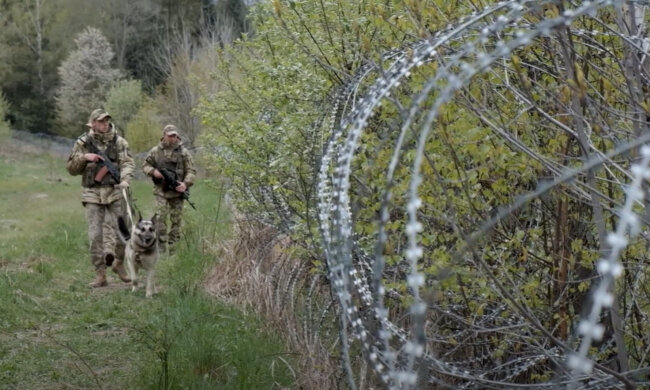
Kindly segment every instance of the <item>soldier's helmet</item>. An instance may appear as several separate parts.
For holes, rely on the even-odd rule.
[[[110,114],[103,109],[99,108],[94,110],[93,110],[86,125],[86,126],[91,127],[94,120],[102,120],[108,117],[109,119],[111,118]]]

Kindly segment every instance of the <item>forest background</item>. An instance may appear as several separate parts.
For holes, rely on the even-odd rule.
[[[250,29],[246,16],[249,2],[237,0],[219,1],[186,1],[150,0],[106,2],[79,0],[45,0],[25,1],[3,0],[0,5],[0,84],[2,91],[3,118],[15,130],[75,137],[86,131],[83,126],[92,107],[104,106],[111,112],[119,129],[133,134],[136,149],[145,147],[135,138],[148,131],[157,131],[160,123],[177,123],[193,140],[198,131],[198,121],[190,112],[199,99],[199,90],[209,90],[210,57],[214,60],[217,48],[230,43]],[[196,77],[197,83],[192,84],[190,74]]]

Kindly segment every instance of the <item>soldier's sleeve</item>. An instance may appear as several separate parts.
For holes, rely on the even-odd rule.
[[[152,176],[155,168],[153,165],[154,163],[154,158],[153,158],[155,147],[150,150],[143,163],[142,168],[143,172],[148,176]]]
[[[121,145],[119,153],[119,161],[120,177],[121,181],[131,182],[134,176],[135,164],[128,147],[128,143],[125,139],[121,138],[120,143]]]
[[[66,163],[66,168],[70,175],[77,175],[82,174],[86,166],[87,162],[84,156],[85,152],[82,141],[78,140],[75,143]]]
[[[185,182],[188,187],[193,186],[196,175],[196,171],[193,159],[190,152],[186,149],[184,149],[183,152],[185,171],[184,177],[182,181]]]

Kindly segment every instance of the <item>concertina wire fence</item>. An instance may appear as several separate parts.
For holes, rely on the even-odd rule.
[[[648,77],[648,1],[566,1],[504,1],[468,15],[432,36],[389,51],[377,62],[368,62],[332,94],[328,116],[312,130],[329,136],[318,170],[317,190],[320,239],[327,262],[327,277],[338,306],[341,358],[350,389],[371,381],[389,389],[477,389],[532,388],[605,389],[649,386],[650,308],[646,263],[647,180],[650,176],[650,128],[650,85]],[[461,185],[482,163],[497,172],[509,163],[494,164],[499,155],[481,160],[470,152],[497,143],[538,175],[520,182],[511,174],[505,186],[513,191],[508,204],[472,206],[490,186],[489,181],[474,180],[471,189]],[[372,232],[359,226],[365,197],[374,192],[378,208]],[[467,131],[480,133],[480,138],[457,138],[440,130],[455,120],[467,121]],[[286,230],[292,218],[286,203],[275,194],[267,196]],[[369,140],[382,143],[392,152],[382,159],[366,153]],[[440,158],[453,159],[461,171],[452,178]],[[565,235],[573,238],[562,251],[548,247]],[[432,142],[446,139],[448,154],[433,152]],[[596,256],[585,262],[571,252],[585,250]],[[378,187],[361,175],[383,175]],[[361,355],[370,373],[362,373],[356,357]],[[377,120],[391,125],[382,133],[376,129]],[[467,209],[449,198],[465,196]],[[519,240],[518,253],[511,253],[513,240]],[[558,150],[557,139],[570,146]],[[447,241],[431,242],[438,235]],[[361,170],[360,159],[370,167]],[[434,207],[432,199],[445,206]]]

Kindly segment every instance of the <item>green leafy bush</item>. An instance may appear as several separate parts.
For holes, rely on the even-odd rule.
[[[130,149],[134,152],[144,152],[149,150],[159,142],[162,134],[162,127],[159,119],[160,117],[156,106],[151,98],[145,98],[136,114],[131,119],[128,123],[125,130],[126,138],[129,143]]]
[[[142,89],[142,82],[139,80],[122,80],[113,85],[110,90],[105,105],[105,109],[111,114],[113,121],[120,129],[125,130],[124,126],[126,126],[133,117],[137,114],[141,104],[144,100],[145,95]]]
[[[255,35],[223,51],[213,77],[221,87],[198,108],[205,130],[203,141],[211,152],[204,161],[231,182],[234,202],[241,212],[270,223],[290,234],[296,243],[322,256],[317,223],[316,179],[324,149],[338,127],[346,114],[363,105],[369,91],[381,90],[381,82],[389,83],[401,63],[411,64],[415,45],[436,40],[435,32],[451,26],[437,37],[445,42],[388,89],[391,93],[371,104],[372,115],[359,126],[358,143],[342,142],[335,146],[350,147],[349,172],[336,171],[337,160],[330,164],[325,180],[349,179],[341,192],[330,196],[349,197],[351,232],[342,228],[337,249],[352,247],[349,261],[362,259],[361,252],[380,254],[386,265],[382,275],[371,275],[391,292],[386,304],[399,327],[408,328],[406,312],[415,295],[407,282],[410,273],[423,273],[426,283],[420,290],[430,310],[426,321],[437,324],[436,337],[448,338],[439,344],[430,340],[431,351],[455,346],[448,358],[462,361],[481,358],[470,344],[457,346],[456,329],[477,330],[471,325],[486,320],[496,329],[502,318],[534,317],[532,337],[569,339],[592,280],[597,276],[594,265],[618,217],[614,211],[620,203],[632,160],[622,155],[587,172],[583,162],[613,153],[615,145],[638,136],[640,128],[633,118],[646,118],[649,101],[627,95],[628,81],[634,78],[618,59],[625,57],[624,39],[609,39],[606,32],[567,43],[559,39],[550,46],[545,37],[526,43],[502,56],[491,51],[509,39],[505,36],[484,37],[489,44],[472,42],[476,34],[492,30],[479,28],[468,34],[459,18],[474,11],[452,2],[434,1],[430,8],[417,1],[302,2],[278,0],[261,4],[253,13]],[[493,358],[516,359],[516,353],[507,346],[526,344],[512,334],[496,332],[481,341]],[[641,266],[648,261],[641,242],[634,242],[626,254],[627,267]],[[385,245],[378,249],[378,224],[383,192],[390,187],[385,224]],[[582,168],[571,183],[563,182],[542,194],[539,188],[576,168]],[[421,253],[416,266],[407,261],[410,228]],[[620,295],[646,307],[649,298],[629,288]],[[530,20],[560,16],[559,7],[550,4],[541,17],[531,10]],[[417,224],[408,225],[408,203],[417,200]],[[647,333],[645,329],[628,333],[630,347]],[[594,57],[594,43],[608,47],[609,55]],[[578,18],[570,28],[592,30],[594,26]],[[529,376],[522,374],[523,380],[553,372],[550,364]],[[335,223],[345,219],[347,213],[336,210],[327,215]],[[385,177],[394,152],[396,164],[391,183]],[[337,102],[339,87],[351,85],[355,88]],[[616,20],[613,11],[605,8],[600,15],[604,20]],[[350,140],[353,126],[345,124],[341,138]],[[495,68],[480,65],[478,50]],[[499,214],[512,205],[518,205],[515,211]],[[422,134],[422,153],[415,152]],[[445,317],[450,309],[459,320]],[[376,66],[363,74],[365,64]],[[423,160],[414,171],[416,156]],[[404,139],[397,143],[403,125]]]

